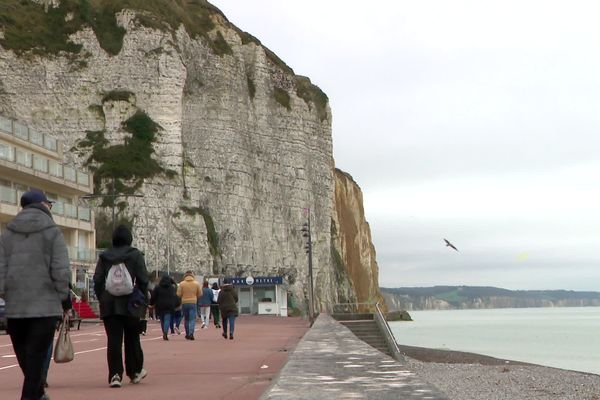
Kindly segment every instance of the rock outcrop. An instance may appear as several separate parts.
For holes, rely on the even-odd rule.
[[[0,10],[0,22],[0,72],[0,113],[63,140],[68,161],[79,166],[89,166],[95,174],[96,193],[124,195],[116,198],[117,218],[133,224],[134,243],[145,252],[149,269],[180,271],[191,269],[201,275],[255,276],[282,275],[299,308],[307,303],[307,257],[300,229],[310,208],[312,221],[315,298],[320,307],[326,308],[335,302],[378,298],[377,268],[357,186],[333,170],[331,114],[325,94],[307,78],[298,76],[255,38],[232,25],[221,12],[205,1],[187,2],[144,2],[122,1],[96,10],[94,3],[71,1],[15,2],[11,9]],[[111,198],[96,201],[98,239],[108,238]],[[32,20],[28,33],[5,21]],[[333,266],[332,257],[341,258],[348,271]],[[332,245],[332,225],[338,226],[336,245]],[[144,197],[125,197],[133,192]]]

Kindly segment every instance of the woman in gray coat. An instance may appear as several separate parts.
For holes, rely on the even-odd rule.
[[[7,330],[10,336],[17,359],[24,376],[21,399],[46,399],[42,379],[42,372],[45,358],[52,341],[57,320],[69,306],[69,287],[71,272],[66,244],[61,232],[54,222],[51,213],[52,204],[40,190],[30,190],[21,197],[22,210],[7,226],[6,230],[0,239],[0,297],[4,297],[6,304]]]

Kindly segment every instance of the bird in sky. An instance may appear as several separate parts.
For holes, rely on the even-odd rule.
[[[459,250],[451,243],[446,239],[444,237],[444,240],[446,244],[446,246],[448,246],[457,251]]]

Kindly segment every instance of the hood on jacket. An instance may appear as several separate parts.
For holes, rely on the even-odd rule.
[[[133,240],[131,232],[125,225],[120,225],[115,228],[112,238],[112,243],[114,247],[127,246],[131,245]]]
[[[129,254],[136,251],[136,249],[132,247],[128,246],[123,246],[119,247],[113,247],[108,249],[101,253],[99,257],[106,261],[107,263],[111,264],[115,264],[123,261],[129,258]]]
[[[164,287],[169,287],[173,285],[173,281],[171,277],[167,275],[164,275],[159,282],[159,286]]]
[[[36,203],[37,204],[32,204],[21,210],[13,220],[7,225],[7,229],[17,233],[28,234],[41,231],[55,226],[55,224],[48,209],[44,206]]]
[[[184,281],[194,281],[195,279],[196,278],[192,275],[185,275],[184,277]]]

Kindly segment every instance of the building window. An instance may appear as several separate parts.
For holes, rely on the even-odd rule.
[[[13,147],[3,143],[0,143],[0,158],[11,161],[14,161],[14,151]]]
[[[4,132],[12,134],[12,120],[8,118],[0,116],[0,130],[4,131]]]
[[[47,173],[48,171],[48,159],[37,156],[34,156],[33,159],[34,169],[43,172]]]
[[[53,160],[49,160],[49,173],[54,176],[63,178],[63,173],[62,164],[59,163]]]
[[[64,166],[63,171],[65,179],[70,180],[68,181],[76,182],[76,171],[74,168],[70,167]]]
[[[0,186],[0,201],[11,204],[17,204],[17,194],[16,190],[11,188],[8,186],[2,186],[4,185]]]
[[[88,186],[89,184],[89,175],[85,173],[78,171],[77,172],[77,183],[83,185]]]
[[[25,152],[21,150],[17,149],[16,152],[16,159],[17,163],[18,163],[29,168],[33,167],[32,166],[32,154]]]
[[[43,134],[39,132],[32,130],[30,130],[30,138],[31,142],[37,145],[42,146],[43,146],[44,142]]]
[[[58,149],[57,139],[47,135],[44,135],[44,147],[48,149],[56,152]]]
[[[29,140],[28,127],[25,125],[16,122],[13,124],[14,130],[14,135],[24,140]]]

